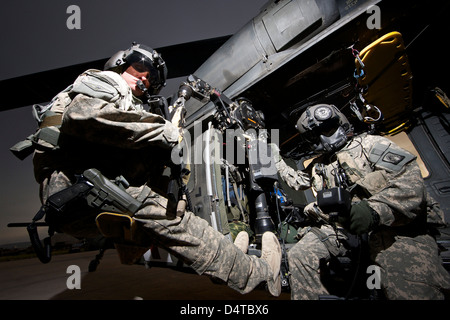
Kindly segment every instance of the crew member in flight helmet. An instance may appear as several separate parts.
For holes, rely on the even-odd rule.
[[[102,211],[100,207],[93,207],[82,197],[71,203],[65,210],[63,219],[56,215],[51,218],[56,230],[81,238],[92,238],[100,234],[113,240],[123,263],[132,263],[154,244],[175,255],[198,273],[208,275],[224,281],[231,287],[243,293],[249,292],[262,282],[266,282],[272,295],[280,295],[279,263],[281,256],[279,244],[273,233],[264,234],[262,241],[262,258],[247,255],[226,237],[211,227],[206,220],[196,216],[181,205],[177,207],[176,215],[168,211],[167,178],[162,174],[164,168],[171,165],[171,151],[180,141],[179,121],[170,121],[159,115],[146,111],[142,99],[145,90],[152,95],[159,94],[166,81],[167,69],[161,55],[151,48],[135,43],[129,49],[117,52],[105,63],[105,70],[88,70],[81,74],[69,88],[58,95],[42,115],[42,129],[47,126],[59,135],[57,143],[52,145],[53,140],[39,140],[45,147],[36,149],[34,156],[35,177],[40,184],[41,201],[44,205],[49,197],[72,186],[77,181],[77,177],[88,169],[95,168],[109,181],[120,181],[124,192],[141,202],[139,210],[132,215],[109,214]],[[124,222],[129,231],[124,234]],[[141,81],[146,89],[139,85]]]
[[[370,261],[379,268],[381,275],[381,289],[387,299],[447,299],[450,287],[450,276],[442,265],[434,235],[437,227],[445,225],[443,212],[427,191],[415,156],[385,137],[364,133],[353,136],[353,129],[345,115],[334,105],[321,104],[308,107],[299,118],[296,127],[317,157],[302,171],[289,168],[278,153],[276,164],[281,177],[291,187],[297,190],[311,188],[318,196],[316,201],[307,205],[304,212],[311,224],[299,230],[297,237],[299,241],[288,252],[290,272],[291,299],[317,299],[322,295],[329,295],[328,290],[321,281],[320,266],[334,256],[341,256],[347,253],[346,244],[348,233],[355,235],[369,234]],[[331,208],[320,202],[320,192],[326,190],[335,190],[339,188],[345,189],[349,195],[349,206],[344,206],[337,217],[332,218],[331,211],[337,211],[337,204]]]

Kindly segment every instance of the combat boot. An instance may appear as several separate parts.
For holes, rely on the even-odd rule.
[[[262,237],[261,247],[261,259],[266,261],[270,268],[273,274],[271,278],[267,282],[268,289],[270,293],[274,296],[279,296],[281,292],[281,281],[280,272],[281,260],[282,256],[281,247],[277,238],[274,233],[270,232],[265,232]]]
[[[243,253],[247,253],[249,244],[249,236],[247,232],[246,231],[243,231],[239,232],[235,239],[234,243]]]

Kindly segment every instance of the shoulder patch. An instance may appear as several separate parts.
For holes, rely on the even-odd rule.
[[[382,160],[384,162],[391,163],[389,164],[397,165],[405,159],[405,156],[403,155],[394,153],[389,151],[384,156]]]
[[[388,171],[400,171],[403,167],[405,165],[415,159],[416,157],[412,154],[405,150],[398,148],[393,147],[391,143],[390,145],[380,143],[376,143],[372,148],[369,155],[369,159],[374,165],[379,167]]]

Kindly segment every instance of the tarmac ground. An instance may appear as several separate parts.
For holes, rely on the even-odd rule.
[[[280,297],[274,298],[263,288],[254,290],[244,296],[225,285],[214,283],[209,277],[162,267],[155,267],[147,268],[142,265],[124,265],[120,263],[116,250],[112,249],[106,251],[96,271],[89,273],[88,268],[90,261],[94,259],[97,252],[92,251],[53,256],[51,261],[47,264],[43,264],[36,258],[4,262],[0,262],[0,300],[161,300],[290,300],[289,293],[282,293]],[[80,288],[69,289],[74,282],[69,279],[74,274],[70,266],[79,266],[81,277],[79,282]]]

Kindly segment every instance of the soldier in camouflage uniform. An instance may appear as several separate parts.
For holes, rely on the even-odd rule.
[[[170,151],[180,140],[179,122],[181,110],[176,110],[171,122],[159,115],[146,111],[141,100],[143,93],[136,84],[141,79],[151,95],[156,95],[165,84],[167,70],[164,62],[157,52],[143,45],[134,45],[127,50],[118,52],[105,65],[105,71],[89,70],[78,77],[72,86],[58,95],[43,116],[33,160],[36,178],[41,187],[40,194],[43,203],[52,195],[72,185],[76,180],[76,176],[91,168],[96,168],[106,177],[112,180],[122,175],[129,184],[126,192],[143,203],[131,220],[132,242],[122,244],[117,238],[123,230],[112,225],[105,225],[100,210],[89,206],[84,198],[70,204],[63,214],[70,220],[58,222],[59,231],[81,238],[98,236],[100,228],[103,234],[118,240],[116,247],[127,264],[139,257],[154,244],[169,251],[201,274],[209,275],[222,280],[231,287],[243,293],[249,292],[262,282],[267,282],[269,290],[273,295],[280,295],[279,266],[281,251],[277,239],[273,234],[264,234],[261,258],[247,255],[221,234],[213,229],[206,221],[180,208],[175,216],[167,213],[167,181],[161,173],[170,162]],[[57,142],[51,139],[55,132],[58,137]]]
[[[352,129],[346,118],[334,105],[318,105],[307,108],[298,121],[297,128],[319,156],[303,171],[295,170],[287,166],[278,154],[276,164],[282,178],[293,188],[298,190],[312,187],[314,192],[339,186],[345,187],[351,193],[351,206],[348,216],[332,223],[329,215],[324,213],[315,202],[306,206],[304,210],[312,224],[300,230],[298,234],[299,241],[288,253],[292,299],[318,299],[319,295],[327,295],[328,291],[322,283],[319,270],[321,262],[330,260],[330,256],[343,256],[346,252],[345,245],[338,245],[346,240],[345,230],[357,235],[369,233],[370,259],[381,269],[381,287],[387,299],[443,299],[450,292],[450,277],[447,271],[443,268],[435,240],[430,233],[430,228],[444,225],[443,213],[427,192],[418,166],[413,155],[399,147],[387,138],[366,134],[351,137]]]

